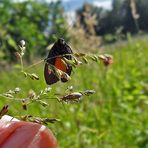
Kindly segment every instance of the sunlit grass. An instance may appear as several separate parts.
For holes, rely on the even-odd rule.
[[[108,67],[105,67],[99,63],[90,62],[88,65],[83,65],[73,70],[71,82],[65,83],[58,83],[52,86],[52,92],[64,93],[67,87],[71,85],[78,91],[89,89],[93,89],[97,92],[89,97],[83,98],[82,102],[78,104],[64,104],[64,106],[56,100],[48,99],[49,106],[45,108],[37,104],[33,104],[29,106],[27,111],[22,110],[21,104],[14,102],[10,104],[10,115],[21,115],[30,114],[35,116],[60,118],[61,122],[54,124],[48,124],[55,134],[61,148],[73,147],[74,148],[110,148],[129,147],[136,148],[140,147],[142,148],[148,146],[148,123],[147,116],[148,112],[147,101],[147,89],[146,84],[148,80],[146,75],[147,67],[148,47],[147,40],[144,39],[140,40],[132,40],[124,46],[114,46],[112,50],[107,51],[112,54],[114,58],[114,64]],[[18,97],[25,97],[31,89],[37,92],[46,87],[43,75],[43,66],[45,65],[41,64],[31,69],[31,72],[35,72],[39,75],[40,79],[39,81],[33,81],[24,77],[20,71],[15,69],[13,71],[1,72],[0,83],[0,94],[10,89],[14,89],[16,87],[20,87],[22,91]],[[11,102],[1,97],[0,107]]]

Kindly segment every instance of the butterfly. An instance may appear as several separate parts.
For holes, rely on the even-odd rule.
[[[73,52],[69,45],[67,44],[63,38],[59,38],[54,44],[49,52],[49,53],[46,59],[44,60],[46,61],[44,69],[44,75],[46,83],[49,85],[53,84],[59,81],[60,80],[63,82],[67,82],[68,81],[67,79],[63,77],[64,78],[59,79],[59,78],[50,68],[49,70],[49,65],[51,65],[55,67],[57,69],[58,69],[67,74],[70,76],[72,70],[72,66],[70,64],[66,64],[62,59],[62,57],[64,57],[69,60],[72,60],[72,56],[69,54],[73,54]]]

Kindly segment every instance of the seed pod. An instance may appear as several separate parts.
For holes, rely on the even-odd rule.
[[[77,65],[82,65],[82,62],[80,61],[79,60]]]
[[[89,55],[88,57],[93,61],[97,62],[98,60],[98,58],[97,57],[93,55]]]
[[[10,90],[6,93],[8,94],[12,94],[11,95],[15,93],[14,91]]]
[[[82,59],[86,65],[87,63],[88,65],[88,61],[87,58],[83,57]]]
[[[24,47],[26,43],[24,42],[26,41],[22,40],[19,42],[21,47]]]
[[[105,56],[103,55],[99,55],[98,57],[99,59],[104,60],[105,58]]]
[[[66,101],[80,101],[78,100],[82,97],[82,93],[76,92],[69,94],[62,97],[61,100]]]
[[[50,92],[52,88],[51,87],[47,87],[46,89],[45,87],[45,92]]]
[[[67,90],[68,90],[72,92],[73,90],[73,86],[68,86]]]
[[[25,99],[23,99],[22,102],[22,108],[25,110],[27,110],[27,105]]]
[[[105,58],[107,58],[103,61],[105,66],[107,66],[113,63],[113,57],[110,55],[105,55]]]
[[[42,124],[43,122],[41,118],[34,117],[36,118],[28,119],[32,122],[36,122],[34,123]]]
[[[48,123],[46,122],[52,123],[59,122],[61,120],[54,118],[47,118],[43,119],[43,122],[45,122]]]
[[[75,65],[74,61],[70,60],[66,59],[68,58],[63,57],[63,59],[66,63],[75,67]]]
[[[35,78],[35,80],[39,80],[39,78],[36,74],[32,73],[30,76],[30,78],[34,80]]]
[[[18,60],[19,58],[20,60],[21,56],[19,52],[15,52],[15,55]]]
[[[61,79],[62,71],[58,69],[54,66],[50,64],[49,66],[51,71],[54,73],[59,80]]]
[[[30,118],[32,118],[32,115],[27,115],[23,116],[20,116],[21,120],[25,121],[29,121]]]
[[[11,94],[7,93],[6,93],[5,92],[4,96],[11,98],[15,97]]]
[[[49,104],[41,100],[36,101],[39,102],[43,107],[47,107],[48,105]]]
[[[27,73],[23,71],[24,76],[27,77],[29,75]]]
[[[82,93],[87,96],[94,94],[96,92],[93,90],[87,90]]]
[[[8,107],[10,106],[6,105],[4,106],[3,107],[0,111],[0,118],[8,112]]]
[[[81,53],[75,53],[74,56],[78,57],[82,57],[86,55],[87,54]]]
[[[32,99],[36,98],[36,94],[35,91],[31,90],[30,90],[28,94],[29,99]]]
[[[95,61],[98,62],[98,57],[95,55],[93,55]]]
[[[67,73],[63,72],[62,72],[61,76],[61,80],[63,78],[67,80],[67,81],[71,79],[71,78]]]
[[[76,57],[73,56],[73,62],[76,66],[77,64],[78,66],[79,62]]]
[[[113,63],[113,57],[110,55],[104,54],[106,55],[99,55],[98,58],[101,59],[104,65],[107,66]]]
[[[18,87],[16,87],[14,91],[16,93],[20,92],[21,89]]]

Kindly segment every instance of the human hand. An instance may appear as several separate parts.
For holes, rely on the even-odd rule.
[[[14,118],[7,115],[5,115],[1,118],[0,123],[0,148],[39,148],[58,148],[58,145],[55,137],[52,132],[48,128],[43,125],[35,123],[30,122],[20,121]]]

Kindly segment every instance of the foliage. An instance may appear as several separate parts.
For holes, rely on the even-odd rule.
[[[97,35],[115,34],[118,33],[118,29],[121,28],[122,28],[121,32],[119,33],[123,33],[125,34],[128,32],[134,33],[138,33],[140,28],[141,31],[147,31],[148,29],[146,19],[147,21],[147,17],[148,9],[147,11],[148,4],[147,0],[113,0],[112,3],[112,9],[110,10],[106,10],[102,8],[98,8],[94,6],[89,4],[89,8],[91,13],[91,14],[96,15],[97,21],[95,28],[95,31]],[[84,27],[85,26],[84,17],[85,9],[84,9],[87,4],[83,4],[85,5],[80,9],[77,11],[77,15],[81,18],[81,23]]]
[[[48,5],[45,3],[41,3],[41,4],[34,1],[25,1],[21,3],[15,3],[9,0],[4,0],[0,2],[1,3],[0,14],[1,12],[0,20],[1,18],[0,28],[6,32],[0,35],[3,43],[3,45],[1,48],[5,53],[5,57],[3,58],[10,58],[11,61],[13,56],[10,55],[14,55],[14,51],[16,50],[17,46],[15,41],[20,41],[18,40],[24,39],[26,40],[29,46],[26,57],[28,58],[28,61],[33,55],[34,54],[40,52],[40,54],[44,50],[40,51],[41,48],[45,47],[47,43],[46,41],[46,37],[44,34],[44,32],[48,24]],[[42,43],[39,45],[35,44],[38,42]]]
[[[95,28],[98,24],[97,19],[99,18],[98,13],[99,15],[102,10],[103,9],[96,9],[98,8],[91,5],[92,4],[85,3],[82,8],[77,10],[76,13],[77,14],[76,19],[76,28],[79,24],[79,26],[83,26],[82,27],[88,35],[95,35]]]
[[[39,56],[45,55],[46,51],[45,49],[49,43],[53,42],[53,38],[52,35],[58,32],[57,37],[62,36],[66,38],[67,38],[67,33],[64,27],[65,27],[65,19],[62,12],[62,7],[60,2],[58,1],[54,3],[49,4],[44,1],[26,0],[28,1],[18,2],[14,2],[10,0],[1,0],[0,3],[0,21],[1,19],[0,26],[0,45],[1,43],[0,50],[0,57],[1,59],[5,59],[11,61],[15,59],[14,54],[14,53],[17,49],[17,44],[20,40],[24,39],[27,42],[28,46],[27,51],[25,56],[27,60],[28,61],[34,57]],[[39,44],[36,43],[41,43]]]
[[[58,38],[63,37],[66,41],[69,40],[68,27],[68,25],[65,19],[64,12],[64,10],[61,5],[61,1],[57,1],[56,3],[54,2],[50,3],[49,8],[49,26],[50,30],[51,40],[53,42]]]
[[[148,12],[147,8],[148,4],[148,1],[146,0],[138,0],[137,4],[138,2],[138,11],[140,15],[139,21],[140,29],[143,30],[148,31],[148,27],[146,26],[148,26],[148,22],[144,20],[147,20]]]
[[[83,7],[81,11],[81,9],[77,11],[76,19],[76,23],[75,23],[73,28],[70,31],[69,29],[70,38],[70,42],[73,48],[77,51],[82,52],[82,51],[86,53],[87,52],[95,53],[97,47],[98,48],[101,44],[102,42],[101,37],[97,36],[96,35],[95,31],[97,16],[96,18],[95,12],[94,12],[91,10],[92,6],[86,3]],[[93,11],[97,10],[99,9],[96,9]],[[83,13],[83,15],[80,14]],[[89,46],[89,50],[88,48]],[[86,43],[88,44],[85,44]]]
[[[127,34],[128,42],[120,41],[114,45],[110,46],[106,46],[100,51],[98,49],[100,43],[97,37],[91,32],[84,32],[87,22],[83,21],[81,26],[74,28],[71,41],[72,45],[76,49],[87,51],[95,48],[95,52],[105,52],[106,50],[114,56],[114,63],[110,68],[88,61],[85,56],[80,58],[85,64],[75,69],[72,75],[73,79],[65,84],[57,83],[52,88],[48,88],[44,81],[43,74],[43,64],[26,68],[22,66],[23,71],[26,76],[20,74],[20,66],[17,64],[7,71],[1,71],[0,84],[0,109],[4,104],[8,104],[10,108],[9,115],[21,117],[29,121],[34,121],[47,124],[49,122],[61,121],[55,124],[48,125],[55,133],[59,142],[60,147],[72,147],[76,148],[86,147],[90,148],[123,147],[147,147],[148,127],[147,118],[148,110],[147,106],[148,102],[147,97],[148,92],[147,79],[147,47],[148,49],[147,41],[148,37],[140,37],[133,39]],[[21,3],[13,3],[9,0],[1,0],[0,4],[3,3],[6,5],[0,5],[0,12],[6,15],[0,15],[1,22],[0,29],[1,39],[3,42],[0,53],[0,59],[7,58],[8,53],[12,58],[12,53],[16,47],[14,39],[19,40],[22,38],[27,40],[27,51],[32,57],[35,53],[44,54],[45,50],[41,50],[46,46],[48,41],[53,41],[55,32],[59,36],[64,34],[68,40],[67,29],[61,25],[65,23],[63,16],[63,11],[59,3],[56,5],[52,3],[50,11],[44,3],[42,3],[45,8],[42,14],[39,9],[41,5],[37,6],[33,5],[38,12],[34,11],[33,16],[31,11],[26,11],[27,8],[26,3],[35,3],[35,1],[29,1]],[[130,7],[126,4],[123,8],[122,1],[118,1],[117,5],[114,6],[117,11],[106,11],[96,8],[91,11],[91,16],[98,12],[96,17],[99,22],[91,27],[99,34],[101,30],[99,28],[103,29],[102,34],[111,33],[106,36],[107,40],[111,41],[112,39],[117,40],[114,36],[117,32],[128,31],[124,29],[130,19],[129,28],[134,26],[131,13],[124,13],[130,16],[120,15],[126,10],[130,11]],[[143,0],[139,6],[138,12],[141,12],[139,20],[140,28],[146,30],[147,26],[142,23],[142,18],[146,18],[147,10],[142,10],[147,3]],[[80,100],[81,96],[88,93],[87,89],[94,89],[96,93],[92,96],[88,98],[84,97]],[[74,98],[74,102],[79,102],[76,104],[63,104],[68,102],[70,98]],[[6,105],[0,112],[0,116],[8,111]],[[105,65],[109,58],[100,56],[100,58]],[[10,7],[17,10],[18,18],[11,11]],[[29,12],[31,20],[27,20],[26,16]],[[25,101],[31,96],[31,103]],[[96,60],[95,56],[90,56],[91,60]],[[21,17],[23,9],[26,13]],[[116,15],[115,22],[113,22],[114,15]],[[39,21],[43,19],[44,25]],[[60,13],[55,16],[56,11]],[[39,16],[36,19],[36,12]],[[51,33],[51,40],[48,38]],[[37,34],[41,33],[41,38]],[[10,25],[9,20],[13,21]],[[24,22],[28,25],[23,26]],[[123,30],[121,29],[124,22]],[[17,25],[12,27],[11,24]],[[48,19],[52,21],[49,23]],[[19,25],[18,19],[21,23]],[[44,20],[44,14],[46,16]],[[80,90],[75,92],[74,90]],[[46,36],[44,33],[47,32]],[[34,72],[38,74],[37,76]]]
[[[100,64],[95,64],[91,62],[87,65],[84,65],[74,70],[71,81],[65,84],[58,83],[54,85],[48,95],[49,97],[53,97],[54,93],[63,95],[68,86],[74,86],[73,90],[78,90],[82,91],[86,89],[93,89],[97,92],[92,96],[88,98],[83,98],[81,103],[75,104],[63,104],[59,103],[54,99],[48,99],[46,100],[49,105],[46,108],[37,103],[29,104],[27,111],[22,111],[22,106],[9,100],[2,98],[1,99],[0,105],[2,109],[3,104],[9,104],[11,109],[9,113],[14,116],[17,115],[22,115],[30,114],[33,116],[39,116],[43,118],[60,118],[61,122],[47,125],[54,131],[59,143],[60,147],[70,147],[79,148],[83,147],[94,148],[103,147],[101,148],[112,147],[147,147],[147,139],[148,135],[147,131],[148,127],[147,120],[147,115],[148,111],[147,104],[147,94],[148,90],[147,85],[147,58],[147,47],[148,49],[147,41],[148,37],[140,37],[136,39],[132,39],[128,35],[128,42],[121,42],[105,48],[114,56],[114,64],[110,67],[104,67]],[[24,80],[24,75],[19,75],[20,71],[16,70],[16,65],[11,72],[2,72],[0,80],[0,92],[3,93],[10,89],[10,88],[21,87],[24,93],[20,93],[20,97],[24,98],[33,90],[39,92],[47,87],[43,79],[43,65],[34,67],[33,69],[28,69],[30,73],[36,71],[40,78],[38,81],[33,81],[28,78]]]

